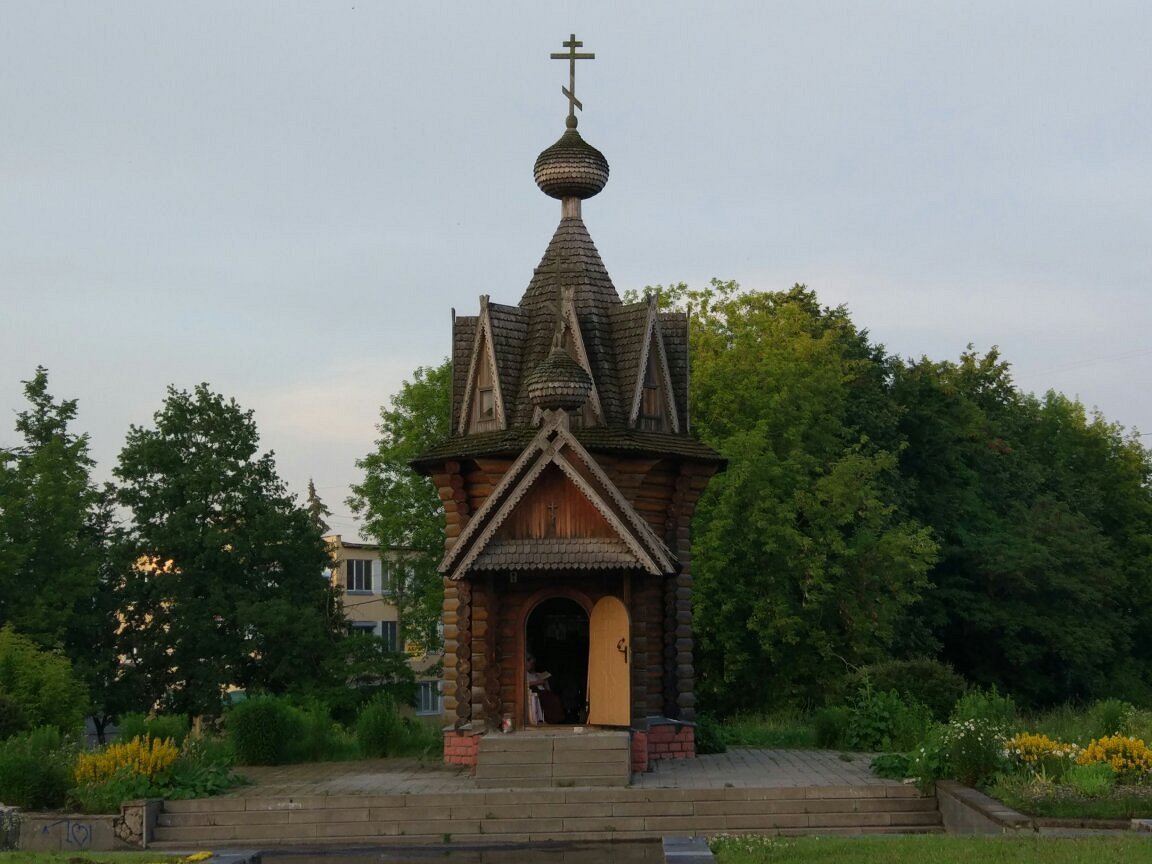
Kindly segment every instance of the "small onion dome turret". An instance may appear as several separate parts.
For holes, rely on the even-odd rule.
[[[609,165],[602,153],[584,141],[576,129],[576,117],[569,116],[566,131],[557,142],[540,153],[534,165],[535,182],[544,193],[556,199],[574,198],[587,199],[599,193],[605,187],[609,173]]]
[[[546,410],[562,409],[572,411],[579,409],[587,400],[591,393],[593,383],[589,373],[561,347],[554,347],[544,360],[526,379],[527,394],[536,407]]]

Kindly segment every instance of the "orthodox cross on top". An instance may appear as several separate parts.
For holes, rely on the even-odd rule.
[[[576,49],[583,46],[583,42],[576,40],[574,32],[568,41],[561,43],[570,50],[565,53],[550,53],[550,59],[567,59],[570,63],[570,87],[562,87],[562,93],[569,99],[569,118],[575,118],[575,109],[584,107],[575,94],[575,79],[576,59],[595,59],[595,53],[578,53]]]

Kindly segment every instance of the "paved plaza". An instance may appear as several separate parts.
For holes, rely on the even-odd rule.
[[[870,754],[842,754],[831,751],[733,749],[725,753],[699,756],[695,759],[658,761],[653,772],[633,775],[632,788],[783,788],[901,784],[876,777],[869,769]],[[472,791],[479,789],[466,769],[418,759],[396,758],[387,759],[240,768],[240,772],[254,782],[228,794],[241,797],[292,797],[338,795],[438,794]]]

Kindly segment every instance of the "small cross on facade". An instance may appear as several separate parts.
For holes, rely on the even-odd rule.
[[[595,59],[595,53],[579,53],[575,50],[583,46],[583,42],[577,40],[573,33],[568,41],[561,43],[570,50],[564,53],[556,52],[550,54],[550,59],[570,60],[570,87],[562,87],[562,93],[569,99],[569,117],[575,118],[575,108],[583,108],[582,104],[575,95],[575,76],[576,60]]]

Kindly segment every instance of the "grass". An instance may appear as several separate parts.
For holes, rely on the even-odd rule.
[[[810,718],[800,713],[786,712],[785,713],[736,715],[722,722],[721,735],[727,747],[743,747],[773,749],[814,749],[816,745],[816,734]]]
[[[800,837],[792,839],[764,837],[719,837],[711,841],[717,864],[847,864],[1009,864],[1139,864],[1152,861],[1152,838],[1133,834],[1090,838],[922,836],[847,838]]]
[[[1014,810],[1036,817],[1070,819],[1115,819],[1152,818],[1152,786],[1115,786],[1106,796],[1094,797],[1079,794],[1069,786],[1054,784],[1046,786],[1008,778],[1000,781],[989,790],[990,795]]]
[[[176,864],[183,860],[180,856],[146,852],[46,852],[13,851],[1,853],[4,864]]]

